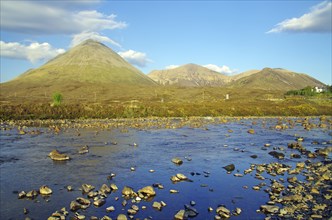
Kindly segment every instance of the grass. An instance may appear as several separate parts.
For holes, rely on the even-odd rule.
[[[85,92],[75,96],[75,88],[72,88],[74,92],[66,94],[62,93],[64,98],[61,105],[52,107],[50,105],[52,102],[51,97],[42,95],[22,98],[18,96],[6,97],[8,98],[1,97],[0,114],[2,119],[53,119],[100,118],[126,118],[149,117],[177,117],[200,116],[289,116],[332,115],[332,102],[331,97],[284,97],[284,91],[248,90],[243,91],[227,88],[210,88],[212,87],[198,88],[160,87],[120,87],[100,88],[102,89],[88,87]],[[230,96],[230,100],[225,100],[226,93]]]

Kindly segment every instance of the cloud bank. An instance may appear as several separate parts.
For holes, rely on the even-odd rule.
[[[166,69],[174,69],[180,66],[178,65],[169,65],[164,68]]]
[[[28,45],[21,44],[17,42],[9,42],[7,43],[3,41],[0,41],[0,46],[1,56],[6,58],[19,59],[28,60],[33,63],[42,60],[47,60],[65,52],[65,50],[61,48],[57,49],[52,47],[49,43],[43,43],[33,42]]]
[[[237,73],[237,70],[236,69],[232,69],[229,67],[225,65],[219,66],[218,66],[214,64],[206,64],[208,65],[204,65],[202,66],[209,69],[223,74],[230,75]]]
[[[109,43],[120,48],[121,48],[121,45],[115,41],[106,36],[103,36],[101,35],[97,32],[92,32],[84,31],[84,32],[74,35],[70,46],[73,47],[77,45],[86,40],[90,39],[101,42]]]
[[[332,29],[332,2],[325,1],[311,8],[310,12],[305,14],[300,17],[296,18],[287,19],[279,23],[272,29],[267,32],[268,33],[292,32],[301,32],[324,33],[331,33]]]
[[[101,13],[95,10],[70,11],[72,7],[68,7],[68,4],[61,3],[64,1],[49,1],[46,3],[42,1],[1,1],[1,26],[2,30],[23,33],[36,35],[45,34],[43,35],[52,34],[76,34],[85,31],[90,31],[90,32],[103,30],[122,29],[128,26],[126,23],[121,21],[116,21],[116,15],[112,14],[109,15]],[[75,5],[77,6],[87,4],[86,1],[76,1]]]
[[[137,66],[141,67],[145,67],[149,62],[153,62],[149,59],[148,59],[146,54],[144,53],[132,50],[128,50],[123,52],[118,52],[119,55],[130,63]]]

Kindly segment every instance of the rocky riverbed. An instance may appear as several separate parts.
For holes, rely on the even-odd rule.
[[[0,200],[1,198],[0,219],[188,219],[329,219],[332,215],[332,165],[331,161],[332,141],[332,117],[309,118],[186,118],[118,120],[1,121],[0,179],[1,183]]]

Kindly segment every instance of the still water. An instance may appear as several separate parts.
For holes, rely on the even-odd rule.
[[[308,159],[304,157],[297,159],[291,159],[290,154],[299,152],[287,148],[287,144],[296,140],[296,136],[304,137],[303,145],[311,151],[325,147],[331,139],[331,131],[327,128],[314,128],[309,131],[304,129],[298,121],[294,128],[283,130],[275,130],[278,119],[251,119],[231,120],[226,123],[216,123],[197,128],[189,126],[175,129],[108,129],[98,129],[86,128],[78,130],[73,128],[61,130],[59,134],[52,132],[47,128],[28,128],[28,130],[38,129],[43,133],[36,135],[28,134],[20,135],[17,129],[1,131],[0,172],[1,187],[0,196],[1,202],[0,219],[23,219],[27,217],[34,219],[46,219],[54,212],[64,207],[68,210],[71,201],[82,195],[79,189],[83,183],[91,184],[98,189],[105,183],[109,185],[114,182],[120,190],[110,193],[106,200],[106,204],[98,208],[92,205],[86,210],[77,211],[88,217],[93,216],[102,217],[106,215],[114,219],[121,213],[126,214],[131,205],[130,199],[126,207],[122,206],[121,190],[125,186],[130,186],[136,191],[143,187],[157,183],[161,183],[165,189],[155,189],[156,195],[151,202],[143,201],[137,204],[141,208],[134,218],[172,219],[177,212],[192,201],[196,203],[194,207],[199,213],[195,219],[214,219],[215,211],[208,212],[208,207],[215,209],[220,205],[225,205],[230,211],[238,207],[242,209],[241,216],[231,216],[232,219],[264,219],[265,215],[255,211],[269,200],[268,194],[261,190],[256,192],[251,187],[263,181],[254,178],[255,174],[249,174],[242,177],[235,177],[233,173],[241,173],[252,164],[279,162],[292,166]],[[41,185],[47,185],[53,190],[53,194],[47,198],[40,196],[33,200],[17,199],[17,192],[23,191],[38,190]],[[54,149],[71,156],[71,160],[64,162],[54,162],[47,155]],[[274,147],[284,147],[285,160],[278,160],[267,153]],[[170,177],[181,172],[190,178],[192,182],[171,183]],[[163,201],[167,204],[160,212],[152,207],[153,201]],[[235,171],[229,175],[222,167],[229,164],[235,164]],[[180,167],[171,162],[172,157],[180,157],[184,162]],[[77,151],[84,145],[89,145],[89,153],[81,155]],[[287,176],[272,177],[265,173],[265,181],[268,186],[271,178],[287,178]],[[115,206],[115,211],[111,213],[105,212],[108,206]],[[64,188],[69,185],[73,186],[74,191],[69,192]],[[169,189],[179,190],[178,194],[170,194]],[[112,172],[117,176],[111,180],[107,178]],[[266,143],[272,144],[268,150],[263,150]],[[247,129],[254,129],[256,134],[249,134]],[[249,156],[254,154],[258,156],[255,160]],[[28,209],[28,214],[23,213],[24,208]],[[192,172],[202,174],[191,176]],[[69,217],[76,213],[69,211]],[[142,210],[141,206],[147,206],[146,210]],[[309,119],[317,123],[318,119]],[[137,170],[131,172],[131,166]],[[315,160],[325,160],[319,157]],[[155,172],[149,172],[152,168]],[[120,198],[117,202],[116,197]]]

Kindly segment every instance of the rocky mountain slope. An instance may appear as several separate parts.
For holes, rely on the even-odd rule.
[[[187,64],[174,69],[153,71],[148,76],[152,79],[162,85],[174,85],[184,87],[195,87],[210,86],[223,87],[252,89],[275,90],[285,91],[290,90],[301,89],[307,86],[323,86],[324,84],[317,80],[305,74],[298,73],[279,68],[265,68],[261,70],[251,70],[236,75],[228,76],[219,73],[198,65],[192,64]]]
[[[229,82],[229,77],[204,67],[194,64],[187,64],[173,69],[161,70],[155,70],[148,74],[150,78],[162,85],[171,85],[189,87],[214,86],[222,86]]]

